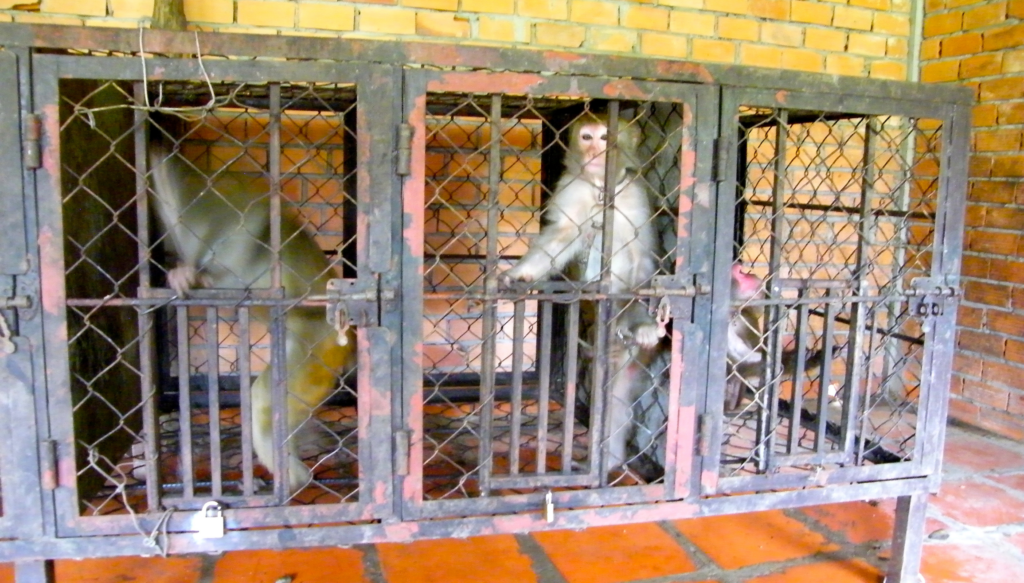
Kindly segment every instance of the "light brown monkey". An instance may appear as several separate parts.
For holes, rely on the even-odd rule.
[[[600,278],[603,243],[606,168],[608,141],[607,117],[586,113],[570,126],[569,147],[565,157],[565,168],[544,211],[545,224],[525,255],[502,276],[506,279],[530,282],[542,279],[560,271],[573,260],[581,263],[582,281],[594,281]],[[622,295],[649,283],[656,270],[655,237],[650,199],[637,173],[636,150],[640,136],[637,126],[622,118],[618,122],[616,169],[612,170],[614,198],[610,268],[610,292]],[[649,350],[656,346],[660,337],[658,327],[642,303],[634,300],[614,300],[613,305],[613,328],[608,373],[610,392],[607,422],[608,469],[620,466],[626,462],[626,445],[631,433],[632,407],[638,385],[630,368],[632,349]]]
[[[740,404],[745,388],[757,388],[760,383],[766,347],[762,330],[763,309],[745,303],[739,310],[733,309],[730,314],[727,341],[727,362],[728,366],[725,395],[725,411],[735,410]],[[731,271],[731,301],[736,302],[749,302],[762,297],[762,280],[744,271],[742,265],[734,264]],[[783,351],[780,356],[782,376],[793,377],[796,373],[799,354],[795,347]],[[811,374],[823,364],[824,351],[820,349],[807,356],[805,360],[805,374]]]
[[[178,260],[178,265],[167,273],[168,285],[181,296],[194,287],[229,289],[268,288],[271,282],[270,216],[269,183],[223,173],[209,179],[161,143],[153,143],[150,153],[152,185],[151,198],[167,235],[165,243]],[[297,491],[311,480],[311,473],[299,457],[300,440],[296,431],[335,388],[339,375],[355,366],[355,338],[350,328],[343,346],[338,344],[338,333],[326,320],[323,308],[293,307],[287,310],[285,339],[288,411],[286,433],[289,437],[289,490]],[[288,299],[299,299],[312,294],[325,294],[327,281],[335,275],[321,248],[294,218],[282,212],[280,261],[282,286]],[[274,471],[271,393],[272,375],[268,365],[252,384],[252,400],[254,448],[261,462]],[[269,325],[270,313],[266,306],[252,308],[253,317]]]

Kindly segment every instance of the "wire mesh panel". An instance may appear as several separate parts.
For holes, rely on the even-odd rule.
[[[60,478],[73,487],[66,501],[82,517],[111,516],[110,529],[139,528],[135,515],[146,514],[187,530],[192,519],[173,510],[197,510],[210,500],[232,509],[337,504],[336,519],[367,517],[367,505],[386,502],[370,485],[391,467],[368,470],[370,432],[389,430],[389,406],[373,412],[377,391],[365,353],[379,340],[374,320],[353,315],[348,298],[375,285],[366,263],[367,191],[358,182],[360,128],[359,89],[355,82],[300,81],[304,77],[337,78],[340,72],[295,68],[289,83],[188,81],[136,82],[114,79],[69,78],[51,86],[60,117],[52,119],[60,149],[59,192],[54,193],[62,243],[51,267],[61,270],[67,323],[67,376],[55,397],[56,415],[67,414],[65,462],[75,473]],[[285,515],[244,515],[238,521],[272,525]],[[74,71],[73,58],[58,63]],[[374,460],[388,447],[376,446]],[[387,354],[375,361],[386,368]]]
[[[935,288],[933,250],[939,242],[941,167],[947,138],[943,120],[936,114],[847,113],[812,108],[750,105],[742,100],[729,117],[738,132],[736,187],[728,320],[725,376],[722,397],[708,407],[724,411],[716,446],[720,490],[736,491],[820,481],[824,470],[852,479],[848,469],[861,466],[861,477],[920,469],[923,445],[917,437],[928,390],[925,371],[932,310],[921,302],[922,291]],[[876,468],[905,461],[902,470]]]
[[[680,199],[686,199],[689,220],[694,174],[694,101],[618,100],[459,92],[449,75],[444,91],[426,92],[423,113],[423,178],[412,177],[422,190],[421,271],[423,282],[421,356],[423,385],[421,433],[411,439],[423,448],[412,456],[412,468],[422,473],[416,497],[434,503],[416,511],[441,514],[477,507],[472,499],[500,497],[531,501],[551,490],[560,490],[562,503],[585,498],[587,489],[636,485],[634,499],[666,498],[668,477],[691,462],[675,459],[679,437],[666,431],[677,420],[678,382],[670,383],[674,350],[671,333],[672,303],[654,290],[678,289],[691,266],[689,242],[679,231]],[[614,146],[598,148],[611,159],[596,178],[587,163],[596,156],[582,151],[591,131]]]

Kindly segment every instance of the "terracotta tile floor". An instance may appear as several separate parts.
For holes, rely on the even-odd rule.
[[[875,503],[859,502],[744,515],[555,532],[375,545],[348,549],[235,552],[164,559],[132,558],[56,562],[56,583],[273,583],[290,580],[294,583],[640,583],[878,583],[886,567],[895,503],[890,500]],[[953,427],[948,433],[944,488],[930,503],[923,571],[928,583],[1015,583],[1024,580],[1024,445]],[[12,566],[0,564],[0,582],[13,581]]]

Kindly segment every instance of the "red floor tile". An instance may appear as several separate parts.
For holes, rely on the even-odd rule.
[[[840,561],[817,563],[790,568],[768,576],[751,579],[746,583],[877,583],[884,574],[871,565],[861,560]]]
[[[778,561],[809,556],[819,553],[837,550],[839,546],[830,542],[823,536],[810,530],[800,522],[787,516],[781,510],[678,521],[672,523],[720,566],[727,569],[734,569],[769,561]]]
[[[848,542],[858,544],[891,540],[894,520],[892,514],[876,504],[872,504],[865,502],[852,502],[841,504],[832,504],[803,508],[802,512],[806,514],[831,531],[842,533]]]
[[[1000,476],[987,476],[992,480],[1012,489],[1019,491],[1024,496],[1024,473],[1019,474],[1012,474]]]
[[[964,546],[949,544],[929,544],[925,546],[921,572],[928,583],[1015,583],[1022,580],[1022,566],[1019,562],[1007,557],[1004,551],[991,545],[978,545]]]
[[[203,559],[195,556],[178,556],[169,558],[153,557],[122,557],[99,559],[71,560],[55,560],[55,578],[58,583],[195,583],[199,581]]]
[[[226,553],[217,560],[214,572],[214,583],[250,582],[261,581],[274,582],[287,575],[303,583],[368,582],[364,575],[362,563],[362,552],[352,549],[327,548],[280,551],[239,551]]]
[[[947,440],[944,452],[944,463],[950,465],[952,470],[967,470],[977,472],[987,472],[995,470],[1024,470],[1024,454],[1000,445],[992,438],[986,438],[961,432],[951,431]]]
[[[530,558],[521,552],[515,537],[508,535],[475,537],[464,539],[442,539],[401,544],[397,543],[379,544],[377,548],[385,578],[390,583],[526,583],[537,582]]]
[[[932,498],[932,502],[946,516],[969,526],[988,527],[1004,524],[1024,522],[1024,501],[996,486],[970,479],[943,482],[939,495]]]
[[[554,531],[537,533],[533,535],[568,583],[616,583],[688,573],[696,569],[684,549],[666,532],[655,523],[589,528],[582,531]]]

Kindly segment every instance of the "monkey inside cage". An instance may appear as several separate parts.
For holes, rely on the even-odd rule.
[[[691,141],[690,104],[447,92],[427,94],[423,253],[423,497],[432,500],[490,496],[555,488],[664,484],[668,421],[669,335],[657,299],[644,292],[675,272],[679,246],[680,148]]]
[[[187,508],[212,498],[229,499],[234,506],[292,503],[348,503],[359,499],[360,450],[365,438],[358,429],[354,332],[333,326],[325,318],[325,297],[335,278],[355,278],[359,272],[355,158],[356,97],[353,85],[341,83],[243,83],[181,82],[141,83],[65,80],[59,84],[62,195],[70,386],[79,506],[83,516],[145,511],[159,505]]]
[[[738,135],[730,318],[721,439],[715,445],[723,489],[741,491],[754,487],[766,476],[782,485],[790,478],[793,485],[823,469],[912,461],[923,456],[916,446],[918,407],[927,388],[925,371],[926,317],[917,304],[918,290],[929,287],[940,202],[939,169],[943,129],[941,121],[907,116],[856,114],[743,104],[733,117]]]

